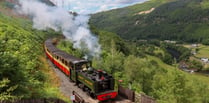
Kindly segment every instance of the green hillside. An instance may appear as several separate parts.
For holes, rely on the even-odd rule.
[[[45,55],[43,49],[43,43],[48,37],[58,36],[58,34],[52,30],[39,31],[32,28],[32,21],[28,20],[27,17],[21,18],[24,16],[18,16],[10,9],[15,5],[9,2],[0,1],[0,102],[4,102],[5,99],[11,101],[17,99],[28,99],[34,98],[32,99],[40,98],[65,98],[60,92],[58,86],[58,81],[55,75],[49,67],[48,63],[46,60]]]
[[[177,40],[189,42],[199,42],[208,41],[207,38],[209,38],[209,24],[208,26],[209,20],[209,5],[208,0],[151,0],[141,4],[139,4],[124,8],[112,10],[110,11],[93,14],[90,20],[91,25],[103,30],[114,32],[123,38],[128,39],[134,40],[145,39],[162,39]]]

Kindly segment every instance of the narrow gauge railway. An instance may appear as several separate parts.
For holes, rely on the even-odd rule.
[[[88,95],[101,101],[112,99],[116,98],[117,94],[117,93],[114,89],[114,84],[115,81],[113,77],[105,72],[105,71],[93,69],[91,66],[91,62],[87,60],[80,58],[75,57],[65,52],[60,50],[55,47],[55,42],[51,39],[49,39],[45,41],[44,45],[44,49],[46,54],[50,61],[60,69],[70,80],[70,81],[75,82],[75,83],[78,87],[82,89],[88,93]]]

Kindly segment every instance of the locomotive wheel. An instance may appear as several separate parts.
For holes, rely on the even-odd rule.
[[[96,95],[92,92],[91,91],[90,96],[94,99],[96,99]]]
[[[89,96],[91,96],[91,94],[89,90],[87,92],[88,97]]]
[[[86,88],[84,84],[82,84],[83,86],[81,89],[85,92],[88,90],[87,86]]]
[[[78,85],[79,88],[84,89],[84,84],[80,83]]]
[[[84,87],[84,91],[88,93],[89,89],[86,87]]]

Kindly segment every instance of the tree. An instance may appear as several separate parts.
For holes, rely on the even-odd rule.
[[[207,45],[209,45],[209,39],[204,39],[202,42],[202,44]]]
[[[168,64],[172,64],[173,60],[171,55],[170,54],[166,52],[167,53],[164,53],[163,61]]]
[[[12,95],[12,92],[17,88],[17,84],[16,86],[9,86],[10,80],[9,80],[6,78],[4,78],[4,79],[0,81],[0,102],[5,101],[9,101],[7,100],[12,101],[18,98],[17,96]]]
[[[173,91],[174,85],[172,85],[172,83],[171,76],[173,76],[166,73],[157,73],[154,77],[152,86],[152,90],[153,90],[151,94],[153,94],[151,95],[159,101],[157,102],[164,103],[169,103],[167,102],[173,103],[173,102],[175,103],[176,102],[174,98],[175,98],[173,94]]]
[[[148,93],[151,91],[151,86],[154,74],[156,73],[156,69],[158,69],[155,67],[158,67],[153,61],[151,62],[145,58],[146,59],[141,59],[136,57],[132,55],[128,56],[127,58],[124,62],[124,66],[125,70],[124,71],[126,72],[124,72],[129,83],[130,82],[132,84],[136,85],[140,84],[140,86],[143,92]],[[138,90],[137,86],[136,88],[134,88],[132,89]]]
[[[104,59],[104,65],[105,71],[106,69],[109,73],[113,74],[118,71],[122,71],[124,69],[123,67],[123,63],[125,58],[124,54],[116,50],[116,46],[114,40],[112,40],[111,43],[111,49],[110,51],[112,52],[108,53],[107,53],[106,57]]]
[[[196,70],[201,71],[203,67],[203,65],[200,61],[194,60],[193,59],[190,63],[190,64],[189,68],[194,69],[198,69]]]
[[[165,103],[168,102],[175,102],[177,103],[182,102],[184,103],[189,101],[185,98],[189,98],[187,92],[186,93],[187,88],[186,87],[187,80],[186,75],[176,70],[173,70],[175,71],[164,73],[157,73],[154,77],[153,83],[152,86],[153,91],[152,94],[155,98],[158,98],[159,102]]]

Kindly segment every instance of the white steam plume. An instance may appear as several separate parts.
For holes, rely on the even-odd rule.
[[[85,15],[80,15],[75,17],[67,12],[66,10],[62,9],[63,8],[49,6],[36,0],[19,0],[19,2],[21,6],[17,6],[17,9],[19,13],[30,16],[32,18],[33,22],[33,27],[40,30],[44,30],[48,28],[54,29],[56,31],[62,31],[65,36],[73,42],[75,48],[82,49],[86,49],[89,51],[87,55],[90,56],[98,56],[100,53],[100,46],[96,37],[92,35],[87,24],[89,19],[89,17]]]

